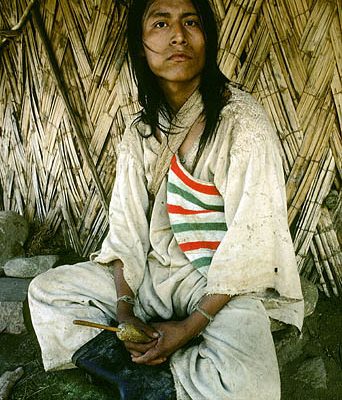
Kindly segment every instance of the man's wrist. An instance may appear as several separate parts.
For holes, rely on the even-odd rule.
[[[119,323],[124,321],[130,318],[136,316],[134,315],[133,306],[130,307],[118,307],[117,312],[116,318]]]
[[[184,329],[193,337],[199,335],[214,319],[217,312],[232,298],[228,295],[212,295],[210,296],[204,296],[199,303],[195,306],[194,310],[184,321]]]
[[[123,295],[117,298],[117,303],[121,302],[121,301],[134,306],[135,304],[135,300],[133,296],[127,295]]]
[[[189,339],[199,335],[205,328],[208,324],[209,323],[208,319],[199,313],[195,311],[193,313],[188,316],[184,321],[183,319],[184,329],[185,331],[189,337]]]
[[[134,314],[133,309],[134,309],[134,305],[128,302],[122,301],[118,301],[117,304],[117,315],[122,314],[132,315]]]

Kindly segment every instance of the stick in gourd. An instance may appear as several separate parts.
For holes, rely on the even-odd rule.
[[[119,327],[114,327],[83,320],[75,320],[72,322],[76,325],[80,325],[102,329],[116,333],[118,338],[123,341],[129,341],[137,343],[146,343],[152,340],[143,332],[137,328],[133,325],[128,323],[122,323],[117,326]]]

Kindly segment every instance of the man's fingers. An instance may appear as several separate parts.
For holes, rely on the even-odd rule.
[[[142,356],[138,357],[134,357],[133,356],[132,361],[138,364],[149,364],[158,360],[162,360],[161,359],[165,360],[165,356],[162,356],[158,350],[155,347],[151,349],[143,354]]]
[[[136,351],[141,353],[145,353],[149,350],[155,346],[156,342],[155,340],[147,343],[137,343],[126,341],[124,343],[127,350],[131,352],[132,351]]]
[[[131,358],[133,362],[137,363],[138,364],[151,365],[151,366],[155,365],[159,365],[165,362],[167,359],[166,357],[158,358],[149,361],[145,361],[144,358],[144,356],[132,356]]]
[[[159,338],[160,335],[158,331],[154,329],[154,328],[147,325],[143,325],[143,327],[141,327],[141,330],[148,336],[152,339],[156,339]]]
[[[146,362],[145,365],[153,366],[162,364],[162,363],[166,362],[167,358],[158,358],[160,359],[156,359],[149,362]],[[133,358],[132,356],[132,361],[135,362]]]
[[[138,357],[142,356],[143,353],[142,353],[135,351],[130,351],[131,357]]]

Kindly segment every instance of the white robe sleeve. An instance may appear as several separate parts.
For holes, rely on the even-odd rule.
[[[124,278],[135,294],[143,278],[146,263],[147,255],[150,246],[149,239],[149,224],[146,216],[149,204],[145,174],[141,158],[142,154],[140,144],[134,138],[127,129],[122,143],[120,147],[120,151],[117,163],[116,177],[111,199],[109,210],[109,231],[102,245],[100,252],[91,256],[92,260],[99,263],[106,264],[115,260],[120,259],[124,265]]]
[[[281,298],[294,299],[301,299],[302,295],[293,246],[288,228],[285,189],[281,160],[278,150],[275,134],[261,106],[253,100],[249,99],[249,103],[232,110],[227,117],[233,119],[232,140],[225,170],[217,166],[214,180],[224,199],[226,220],[228,229],[226,234],[215,254],[207,275],[207,293],[239,294],[250,293],[264,293],[271,289]]]

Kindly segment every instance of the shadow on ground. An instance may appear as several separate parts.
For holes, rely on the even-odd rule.
[[[282,369],[282,400],[342,400],[342,304],[341,300],[333,298],[329,300],[321,295],[315,313],[311,316],[306,318],[302,336],[294,347],[289,346],[287,351],[296,353],[294,358],[289,355],[289,360]],[[42,366],[39,347],[28,318],[27,317],[28,333],[17,335],[0,334],[0,375],[7,370],[13,370],[19,366],[24,368],[25,374],[12,390],[11,400],[24,400],[28,399],[37,400],[109,400],[118,399],[118,395],[109,389],[90,384],[82,371],[78,370],[73,370],[45,373]],[[276,340],[281,340],[281,333],[277,333]],[[27,305],[25,314],[28,315]]]

